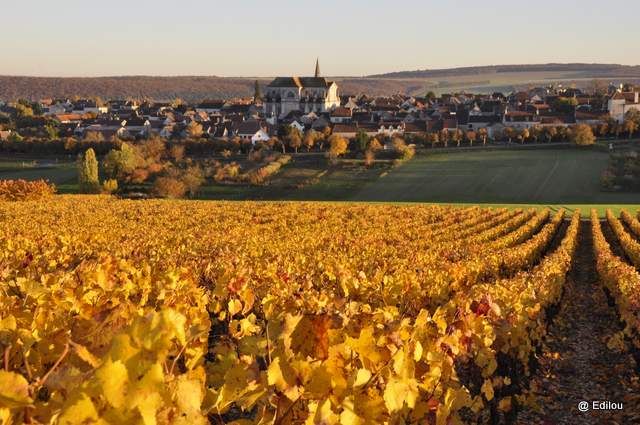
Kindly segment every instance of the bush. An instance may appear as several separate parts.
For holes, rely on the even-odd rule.
[[[108,179],[103,182],[102,187],[102,191],[105,193],[112,194],[118,191],[118,184],[117,180],[113,179]]]
[[[160,197],[171,198],[180,198],[184,196],[187,192],[187,188],[185,184],[177,178],[171,177],[158,177],[153,186],[152,190],[155,195]]]
[[[55,186],[44,180],[33,181],[17,180],[0,180],[0,200],[7,201],[21,201],[38,200],[48,198],[55,194],[56,190]]]

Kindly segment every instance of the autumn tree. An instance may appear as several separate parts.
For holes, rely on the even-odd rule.
[[[304,135],[303,140],[303,145],[306,149],[308,153],[313,147],[317,138],[317,133],[313,130],[312,129],[307,131]]]
[[[336,134],[329,137],[329,151],[327,155],[331,163],[335,163],[338,157],[346,153],[348,148],[348,141],[343,137]]]
[[[470,146],[473,146],[474,139],[475,141],[477,137],[477,133],[475,131],[471,130],[470,130],[466,132],[466,137],[469,142],[470,142]]]
[[[170,147],[169,153],[170,157],[175,161],[173,162],[180,163],[184,158],[185,153],[185,149],[184,145],[174,145]]]
[[[557,128],[553,127],[545,127],[544,132],[547,142],[547,143],[551,143],[552,140],[556,137],[558,133]]]
[[[594,144],[596,140],[591,127],[585,124],[580,124],[575,127],[571,134],[572,141],[577,145],[584,146],[588,146]]]
[[[450,133],[448,130],[449,129],[442,129],[440,132],[440,138],[443,143],[445,148],[448,146],[448,142],[450,139],[451,134]]]
[[[302,135],[299,129],[295,127],[288,126],[286,130],[286,134],[285,138],[287,145],[297,153],[301,145],[302,147]]]
[[[487,129],[483,127],[478,130],[478,133],[483,142],[483,145],[486,145],[488,134],[488,133]]]
[[[205,181],[204,174],[202,168],[199,166],[194,165],[189,167],[183,171],[182,175],[180,180],[181,180],[190,196],[194,196]]]
[[[377,138],[372,138],[369,142],[368,146],[368,150],[373,151],[371,152],[376,152],[382,149],[383,147],[381,143],[379,142]]]
[[[461,130],[460,129],[456,129],[453,133],[452,138],[454,142],[456,142],[457,147],[459,147],[463,137],[463,134]]]
[[[197,139],[201,137],[203,133],[203,128],[201,124],[197,122],[192,120],[187,126],[186,130],[187,132],[188,137],[192,139]]]
[[[624,116],[623,126],[623,131],[627,132],[630,139],[637,130],[640,126],[640,111],[635,108],[631,108]]]
[[[83,193],[98,193],[100,188],[98,170],[98,162],[94,150],[90,148],[83,154],[79,155],[78,168],[78,180],[80,191]]]
[[[155,180],[152,190],[153,193],[157,196],[168,198],[179,198],[184,196],[188,189],[184,183],[180,179],[173,177],[165,176],[167,177],[160,177]]]
[[[511,144],[514,133],[515,132],[513,128],[511,127],[505,127],[503,131],[503,135],[508,138],[508,143]]]

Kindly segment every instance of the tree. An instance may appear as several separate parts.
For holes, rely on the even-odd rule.
[[[184,171],[180,180],[181,180],[190,196],[194,196],[205,181],[204,174],[200,166],[190,166]]]
[[[103,168],[106,174],[119,180],[122,181],[136,169],[139,162],[139,156],[135,149],[126,143],[122,143],[120,149],[111,149],[103,161]]]
[[[303,144],[308,152],[311,150],[315,143],[317,136],[316,132],[312,129],[307,131],[304,135],[303,142]]]
[[[470,130],[466,132],[466,137],[469,142],[470,142],[470,146],[473,146],[474,139],[475,141],[477,137],[477,133],[475,131],[471,130]]]
[[[514,129],[511,127],[506,127],[503,132],[503,135],[508,138],[508,143],[511,144],[513,136],[514,136]]]
[[[302,138],[300,132],[296,127],[292,129],[296,131],[291,131],[287,136],[287,142],[289,147],[293,149],[295,153],[298,153],[298,149],[302,146]]]
[[[440,139],[441,139],[443,143],[445,148],[448,146],[448,142],[450,139],[450,132],[446,129],[442,129],[440,133]]]
[[[606,137],[609,132],[609,123],[605,122],[598,126],[598,133],[600,137]]]
[[[95,193],[99,192],[100,188],[98,172],[98,162],[96,158],[95,151],[91,148],[84,153],[80,155],[78,167],[78,180],[81,193]]]
[[[348,141],[344,138],[336,134],[329,137],[329,148],[328,157],[331,162],[335,162],[339,156],[347,152],[348,146]]]
[[[59,134],[58,128],[55,125],[51,124],[46,124],[44,128],[45,133],[48,140],[54,140],[58,138]]]
[[[433,132],[428,135],[428,139],[433,149],[439,142],[439,133],[437,132]]]
[[[478,132],[483,142],[483,145],[486,145],[488,134],[488,133],[487,129],[483,127],[484,128],[480,128]]]
[[[571,135],[573,141],[576,145],[585,146],[593,145],[595,142],[595,137],[593,133],[592,128],[588,125],[584,124],[580,124],[575,127]]]
[[[628,133],[628,137],[631,138],[633,134],[640,126],[640,112],[637,108],[632,108],[624,115],[623,130]]]
[[[457,144],[457,147],[459,147],[462,139],[463,138],[463,134],[461,130],[460,129],[456,129],[453,133],[452,138],[453,136],[453,142],[454,140]]]
[[[203,133],[203,129],[202,125],[197,122],[192,120],[187,126],[187,133],[188,137],[192,139],[196,139],[201,137]]]
[[[530,129],[531,137],[535,138],[534,139],[534,143],[536,143],[537,144],[542,133],[542,130],[540,126],[539,125],[535,125]]]
[[[118,189],[118,184],[117,180],[113,179],[108,179],[103,182],[102,187],[102,191],[108,194],[112,194],[116,192]]]
[[[184,183],[177,178],[173,177],[160,177],[155,180],[152,190],[155,195],[162,197],[171,198],[179,198],[184,196],[188,189]]]
[[[637,131],[638,127],[638,123],[632,120],[626,119],[625,120],[623,124],[623,130],[628,133],[628,139],[632,138],[634,132]]]
[[[171,157],[176,163],[180,163],[184,159],[185,149],[184,145],[172,145],[170,149],[169,153]]]
[[[376,139],[378,138],[372,138],[369,142],[368,146],[368,150],[369,150],[375,153],[375,152],[380,151],[383,147],[381,143]]]
[[[355,136],[356,146],[359,152],[363,152],[367,149],[369,141],[369,137],[365,131],[361,129],[360,129]]]
[[[547,143],[551,143],[552,140],[557,136],[558,132],[556,128],[554,127],[545,127],[544,131],[546,139],[547,139]]]

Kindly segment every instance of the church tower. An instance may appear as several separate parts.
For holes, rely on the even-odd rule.
[[[318,78],[320,77],[320,73],[319,58],[317,58],[315,70],[315,77]]]

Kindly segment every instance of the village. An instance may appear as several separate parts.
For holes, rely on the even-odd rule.
[[[569,140],[572,127],[588,125],[597,137],[631,135],[638,131],[640,103],[639,90],[632,85],[623,83],[605,85],[594,83],[592,90],[584,90],[559,84],[508,93],[475,94],[467,93],[440,94],[426,93],[424,97],[398,95],[378,97],[363,94],[340,94],[338,84],[322,76],[317,62],[314,77],[280,77],[265,86],[256,80],[254,96],[245,98],[206,100],[191,105],[179,99],[164,102],[140,99],[114,100],[68,98],[64,99],[43,99],[38,101],[6,100],[0,103],[0,139],[8,151],[7,144],[30,140],[55,140],[74,139],[95,142],[144,139],[153,135],[166,139],[237,140],[254,145],[275,140],[286,140],[291,128],[303,135],[309,132],[353,139],[358,133],[388,141],[398,135],[433,147],[447,146],[449,142],[463,143],[512,141],[529,142]],[[285,146],[297,151],[298,145]]]

